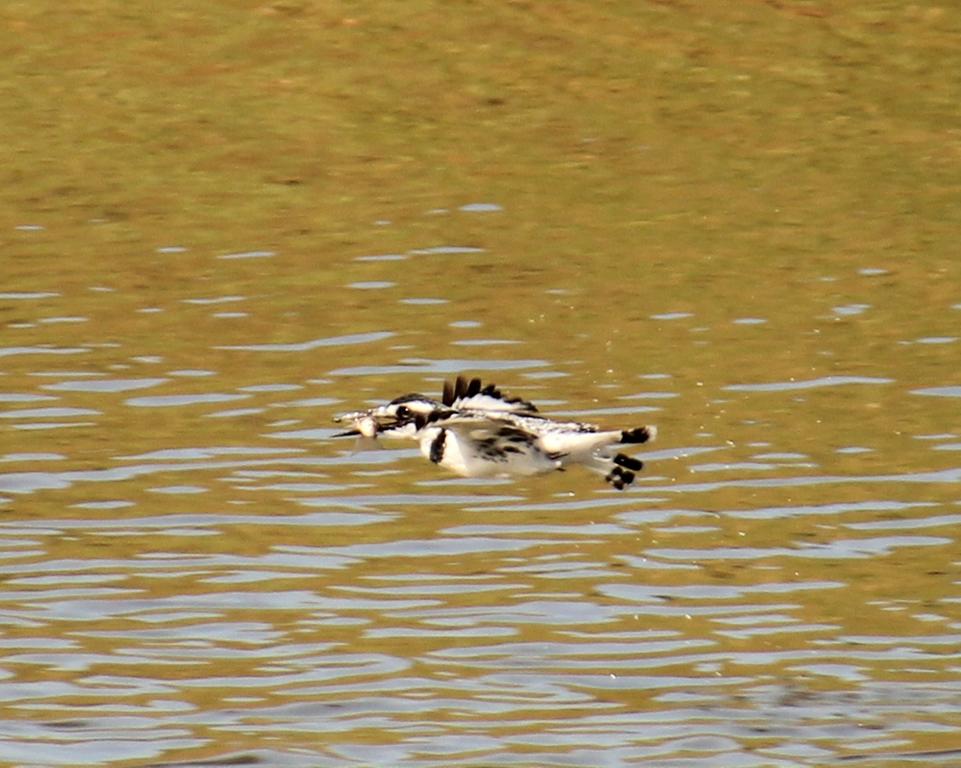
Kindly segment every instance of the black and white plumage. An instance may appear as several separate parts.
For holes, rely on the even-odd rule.
[[[417,394],[404,395],[375,408],[340,415],[334,420],[351,424],[351,429],[336,436],[358,435],[369,438],[392,438],[416,440],[424,457],[462,476],[473,477],[543,474],[577,464],[602,473],[613,488],[622,489],[631,484],[644,463],[617,450],[621,446],[644,443],[654,439],[657,428],[645,426],[628,429],[604,430],[593,424],[553,420],[540,414],[534,404],[520,398],[507,396],[492,384],[484,386],[480,379],[459,377],[453,383],[446,381],[440,401]]]

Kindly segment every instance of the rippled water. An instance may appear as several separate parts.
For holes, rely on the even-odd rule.
[[[0,763],[22,766],[696,766],[955,765],[961,758],[961,547],[961,263],[957,258],[957,36],[944,9],[867,4],[829,13],[810,4],[610,4],[589,18],[574,6],[459,8],[439,34],[435,15],[293,3],[192,12],[128,6],[73,15],[46,2],[10,7],[3,24],[17,38],[0,64],[0,85],[18,104],[0,134],[11,149],[0,222]],[[332,414],[411,391],[439,394],[444,378],[477,374],[557,415],[617,426],[659,425],[636,486],[621,494],[578,468],[543,478],[485,481],[449,477],[403,444],[362,451],[333,438]]]
[[[252,324],[271,301],[210,290],[172,295],[152,314],[184,332],[234,306],[229,330],[194,336],[165,355],[152,343],[98,341],[97,317],[123,310],[120,291],[17,291],[2,296],[18,320],[8,323],[2,421],[3,563],[3,761],[29,765],[126,764],[406,765],[509,764],[818,765],[873,755],[892,760],[954,760],[961,696],[957,575],[960,467],[956,372],[923,381],[864,355],[797,378],[757,365],[738,374],[738,345],[755,345],[756,323],[703,324],[698,310],[671,315],[655,311],[632,323],[650,336],[684,333],[730,351],[736,365],[704,382],[685,379],[682,351],[612,373],[563,358],[564,342],[497,329],[488,318],[466,322],[455,298],[440,311],[452,337],[441,347],[419,340],[411,326],[324,336],[323,329],[291,326],[283,341],[265,341]],[[444,476],[409,449],[354,452],[330,438],[332,412],[414,388],[435,391],[446,374],[463,371],[482,374],[564,416],[621,424],[657,422],[663,438],[643,454],[649,465],[636,488],[623,494],[578,471],[518,482],[465,480]],[[419,293],[401,259],[377,262],[406,289],[396,305]],[[930,334],[957,309],[934,311]],[[155,336],[149,319],[140,326],[145,340]],[[878,298],[873,312],[895,312]]]

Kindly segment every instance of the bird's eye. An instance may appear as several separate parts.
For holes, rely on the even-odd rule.
[[[410,408],[404,405],[402,405],[397,408],[396,413],[397,418],[406,418],[410,416],[412,412]]]

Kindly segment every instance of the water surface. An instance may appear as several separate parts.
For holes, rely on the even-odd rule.
[[[9,154],[0,220],[3,284],[0,294],[0,612],[0,761],[18,765],[546,766],[780,766],[953,764],[961,753],[961,627],[958,582],[961,463],[957,131],[959,29],[945,9],[872,3],[843,11],[780,3],[730,8],[725,4],[456,8],[441,22],[434,7],[277,5],[163,10],[95,3],[82,15],[39,2],[3,12],[9,40],[0,83],[17,108],[0,130]],[[559,416],[624,426],[657,423],[660,440],[639,453],[648,464],[635,487],[620,494],[586,471],[508,482],[448,477],[403,444],[360,453],[333,438],[332,414],[411,391],[438,393],[446,376],[477,374]]]

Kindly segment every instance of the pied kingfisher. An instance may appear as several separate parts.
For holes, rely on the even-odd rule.
[[[564,470],[568,465],[579,464],[604,474],[607,481],[618,491],[631,484],[643,464],[640,460],[615,450],[618,446],[645,443],[655,438],[656,427],[644,426],[629,429],[603,430],[594,424],[555,421],[540,414],[531,402],[504,394],[492,384],[483,385],[481,380],[458,377],[454,383],[445,382],[441,401],[418,394],[408,394],[368,410],[347,413],[334,417],[336,422],[351,424],[351,428],[334,437],[397,438],[417,441],[422,454],[432,462],[468,478],[513,475],[532,475]]]

